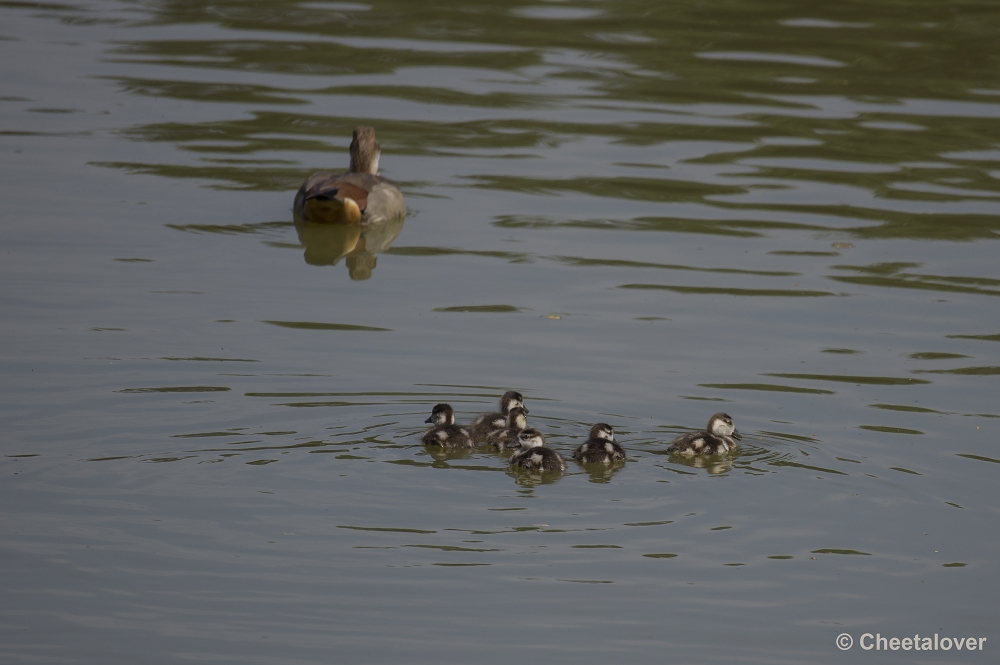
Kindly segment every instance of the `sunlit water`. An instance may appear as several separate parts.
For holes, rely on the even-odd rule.
[[[0,459],[0,654],[5,662],[169,663],[850,662],[990,662],[996,633],[1000,340],[998,237],[1000,230],[1000,6],[973,2],[816,5],[775,2],[260,3],[90,2],[67,4],[0,1],[0,89],[3,455]],[[510,388],[524,392],[531,422],[566,458],[596,420],[612,423],[630,458],[620,469],[570,467],[562,477],[515,473],[488,448],[448,455],[424,449],[419,439],[433,404],[449,401],[466,423]],[[362,122],[377,127],[383,174],[401,183],[411,212],[404,223],[350,232],[292,225],[293,191],[312,170],[346,168],[351,129]],[[668,442],[724,409],[745,436],[738,454],[698,463],[666,455]],[[840,652],[834,639],[840,634],[987,636],[984,652]]]

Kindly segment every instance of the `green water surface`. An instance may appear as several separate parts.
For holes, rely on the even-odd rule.
[[[15,663],[479,663],[988,662],[1000,644],[996,618],[1000,448],[1000,75],[1000,4],[985,1],[804,3],[787,0],[498,2],[0,1],[0,401],[0,661]],[[562,475],[520,473],[488,447],[453,453],[424,449],[419,440],[434,403],[449,402],[466,424],[508,389],[523,391],[530,421],[566,459],[596,421],[611,423],[629,458],[615,467],[569,465]],[[345,168],[352,129],[362,123],[378,131],[382,174],[401,184],[408,218],[356,231],[293,225],[290,203],[303,178],[316,170]],[[834,641],[841,633],[988,637],[983,652],[840,651]],[[745,437],[736,455],[708,459],[670,456],[668,443],[727,411]]]

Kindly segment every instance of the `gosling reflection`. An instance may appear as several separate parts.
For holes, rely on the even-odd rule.
[[[335,265],[345,257],[350,278],[355,281],[362,281],[370,278],[377,263],[377,254],[386,251],[401,233],[406,215],[359,224],[329,224],[307,221],[295,214],[294,223],[300,243],[305,247],[303,258],[307,264],[318,266]]]
[[[669,458],[670,462],[693,468],[703,469],[710,474],[722,474],[730,471],[733,467],[733,457],[716,457],[688,456],[678,453],[670,453]]]
[[[520,467],[510,467],[504,472],[509,476],[514,479],[515,484],[521,487],[528,488],[533,488],[542,485],[547,485],[556,483],[564,476],[560,473],[544,473],[540,471],[527,469]]]
[[[598,463],[589,463],[581,465],[583,469],[588,475],[589,482],[594,483],[602,484],[610,482],[614,474],[621,470],[625,465],[625,461],[616,461],[608,464]]]
[[[445,448],[437,447],[427,447],[426,453],[435,461],[430,465],[434,468],[443,469],[455,468],[448,463],[459,460],[467,460],[472,458],[472,451],[468,449]]]

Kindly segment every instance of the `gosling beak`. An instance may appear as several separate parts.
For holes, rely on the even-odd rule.
[[[522,406],[522,407],[524,410],[525,415],[528,415],[530,413],[527,408]]]
[[[741,441],[743,437],[742,436],[737,430],[734,430],[732,434],[732,438],[738,441]]]
[[[423,422],[428,423],[432,423],[433,421],[433,415],[429,417]]]

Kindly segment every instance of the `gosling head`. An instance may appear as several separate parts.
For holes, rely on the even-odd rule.
[[[527,450],[533,448],[545,446],[545,441],[543,436],[540,431],[534,428],[527,428],[519,432],[517,440],[522,450]]]
[[[510,412],[511,409],[520,407],[524,409],[523,398],[522,394],[516,391],[506,391],[502,397],[500,403],[501,411],[506,414]],[[525,408],[525,414],[529,413],[526,408]]]
[[[509,429],[524,430],[527,426],[527,419],[526,421],[527,410],[522,407],[514,407],[507,413],[507,424]]]
[[[742,440],[742,435],[736,430],[733,420],[728,414],[719,412],[713,415],[708,424],[707,430],[711,433],[718,436],[735,439],[736,440]]]
[[[430,417],[424,423],[431,423],[435,426],[452,425],[455,423],[455,418],[454,411],[450,405],[445,403],[438,403],[433,409]]]
[[[377,140],[374,128],[369,126],[359,126],[354,129],[352,141],[350,147],[350,172],[367,173],[378,176],[378,166],[380,154],[380,146]]]
[[[603,439],[609,441],[614,441],[614,432],[612,427],[605,423],[597,423],[590,429],[589,438],[594,439]]]

